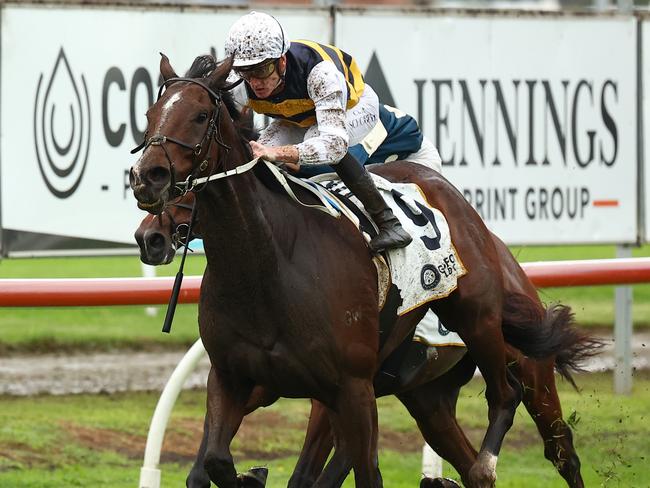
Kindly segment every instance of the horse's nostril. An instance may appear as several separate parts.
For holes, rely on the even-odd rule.
[[[154,167],[148,171],[147,176],[150,182],[153,184],[163,185],[169,180],[170,174],[168,169],[163,167]]]
[[[154,233],[147,238],[148,243],[148,247],[153,250],[162,250],[165,246],[165,240],[164,236],[160,233]]]
[[[136,180],[136,176],[133,167],[131,167],[129,173],[129,180],[131,189],[134,189],[136,185],[137,181]]]

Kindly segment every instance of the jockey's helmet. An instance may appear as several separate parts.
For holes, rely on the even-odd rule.
[[[281,25],[275,17],[265,13],[253,11],[241,17],[233,24],[228,33],[225,45],[225,52],[227,56],[234,55],[233,69],[251,67],[269,60],[278,59],[288,51],[290,44]]]

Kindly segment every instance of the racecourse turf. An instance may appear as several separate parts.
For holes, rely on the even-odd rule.
[[[43,396],[25,398],[0,396],[0,487],[42,488],[85,487],[130,488],[137,486],[148,427],[159,393],[123,393],[109,395]],[[583,392],[577,393],[565,382],[558,381],[565,418],[570,418],[586,484],[590,487],[649,487],[650,483],[649,449],[650,425],[647,406],[650,402],[650,373],[637,372],[634,379],[634,393],[630,396],[613,396],[611,373],[580,374],[577,380]],[[254,465],[267,465],[270,470],[268,488],[285,487],[296,460],[308,418],[309,404],[304,400],[282,400],[271,406],[256,412],[245,419],[231,449],[240,472]],[[422,439],[406,410],[394,397],[379,399],[380,439],[380,464],[385,486],[391,488],[416,488],[420,479]],[[543,458],[543,444],[524,408],[519,407],[513,427],[506,437],[498,465],[498,486],[502,488],[553,488],[566,486],[551,464]],[[182,487],[200,440],[206,391],[182,391],[167,429],[161,463],[163,487]],[[476,377],[461,393],[458,410],[461,425],[474,445],[478,445],[486,424],[486,407],[482,380]],[[443,475],[456,478],[456,472],[445,463]],[[351,477],[344,484],[348,488],[354,486]]]

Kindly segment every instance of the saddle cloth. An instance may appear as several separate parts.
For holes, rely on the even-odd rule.
[[[402,301],[397,311],[398,315],[402,315],[430,301],[446,297],[457,288],[457,280],[467,272],[451,241],[448,223],[442,213],[429,205],[420,188],[414,184],[394,184],[379,176],[372,174],[375,184],[403,226],[413,236],[413,242],[404,248],[390,250],[384,254],[388,269],[378,264],[379,275],[388,272],[389,279],[380,276],[380,297],[384,295],[391,283],[399,289]],[[352,202],[355,206],[350,208],[355,214],[366,239],[370,241],[370,234],[377,234],[373,224],[358,200],[335,175],[318,175],[312,179],[318,182],[345,203]]]

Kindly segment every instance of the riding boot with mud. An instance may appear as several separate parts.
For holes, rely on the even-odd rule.
[[[412,237],[402,226],[382,197],[365,167],[347,152],[343,158],[334,168],[345,185],[361,202],[374,221],[378,228],[378,234],[370,241],[369,246],[372,251],[376,253],[389,249],[405,247],[412,241]]]

